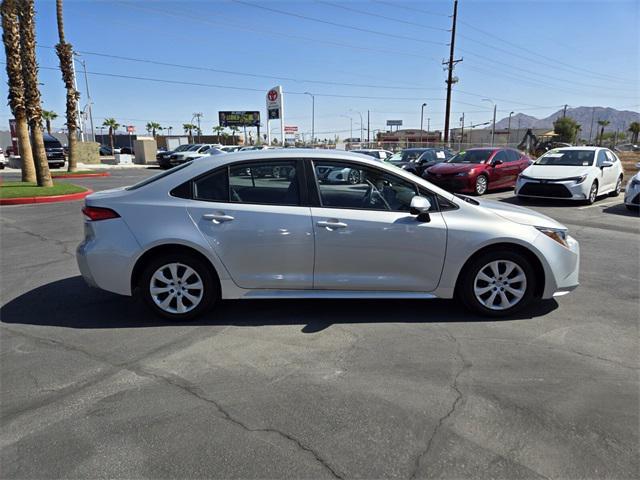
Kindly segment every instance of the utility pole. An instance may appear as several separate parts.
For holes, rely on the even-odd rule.
[[[314,146],[315,138],[315,95],[309,92],[304,92],[305,95],[307,95],[311,96],[312,100],[312,125],[311,140],[311,144],[312,148]]]
[[[424,109],[427,105],[427,103],[423,103],[421,107],[420,129],[421,142],[422,144],[423,121],[424,119]]]
[[[589,144],[591,144],[593,129],[594,119],[595,111],[595,107],[592,107],[592,114],[590,131],[589,138]]]
[[[203,115],[203,113],[199,112],[195,113],[194,112],[192,119],[195,118],[197,119],[198,133],[198,143],[200,143],[201,139],[201,127],[200,120]],[[246,136],[246,126],[245,128],[245,138]]]
[[[428,134],[430,130],[430,117],[428,117],[427,120],[427,145],[429,145],[429,134]]]
[[[461,123],[461,131],[459,145],[459,150],[461,150],[461,146],[463,141],[464,129],[465,114],[463,111],[462,116],[460,119]]]
[[[447,86],[446,107],[444,129],[444,143],[448,143],[449,139],[449,125],[451,101],[451,92],[453,81],[453,69],[455,64],[462,61],[462,59],[454,60],[455,35],[456,29],[458,0],[454,0],[454,6],[451,36],[449,61],[448,62],[448,77],[446,82]]]
[[[369,147],[370,139],[370,112],[371,111],[367,110],[367,147]]]
[[[508,122],[508,131],[507,146],[509,145],[510,141],[510,132],[511,118],[514,112],[512,110],[509,115]]]
[[[81,113],[81,109],[79,107],[79,94],[76,98],[76,107],[78,118],[80,133],[80,139],[83,143],[85,141],[84,132],[85,128]],[[78,92],[77,79],[76,71],[75,66],[75,58],[72,62],[72,66],[74,81],[74,88],[76,92]]]

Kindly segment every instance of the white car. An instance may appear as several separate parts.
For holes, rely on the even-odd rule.
[[[640,207],[640,170],[629,180],[626,186],[625,192],[624,203],[628,209],[637,211]],[[636,168],[640,168],[640,162],[636,164]]]
[[[7,162],[3,151],[1,147],[0,149],[0,169],[4,169]]]
[[[615,197],[621,192],[623,177],[623,170],[620,160],[610,149],[598,147],[568,147],[550,150],[536,160],[533,165],[526,168],[518,177],[515,188],[515,193],[518,198],[526,197],[578,200],[591,204],[595,202],[598,196],[608,194]]]
[[[392,156],[393,152],[387,150],[381,149],[354,149],[356,150],[349,150],[354,153],[358,153],[370,156],[378,160],[385,160]]]
[[[223,145],[217,144],[195,144],[187,150],[175,153],[170,156],[170,164],[174,166],[185,162],[191,160],[204,156],[206,151],[212,148],[218,148]]]
[[[85,199],[85,238],[76,251],[80,272],[90,285],[124,295],[139,294],[156,314],[174,320],[186,320],[202,314],[220,299],[345,298],[396,299],[459,298],[468,308],[487,316],[511,315],[536,299],[564,295],[578,286],[579,246],[562,224],[533,210],[505,203],[453,195],[412,174],[382,162],[335,150],[274,149],[203,158],[161,173],[132,186],[93,193]],[[363,172],[359,183],[334,185],[317,182],[319,167],[345,168]],[[288,175],[260,175],[286,168]]]

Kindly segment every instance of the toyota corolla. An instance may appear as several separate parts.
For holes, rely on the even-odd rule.
[[[360,155],[334,151],[276,149],[205,158],[184,164],[129,187],[95,193],[85,198],[85,238],[77,250],[78,265],[88,284],[123,295],[140,295],[154,312],[169,319],[186,320],[202,314],[221,299],[311,298],[396,298],[405,299],[458,298],[472,311],[489,316],[511,315],[537,299],[546,299],[572,291],[578,284],[579,246],[562,224],[528,209],[499,202],[481,201],[449,193],[412,174]],[[319,183],[317,172],[329,169],[349,169],[361,172],[356,183]],[[285,169],[289,175],[266,176],[253,173]]]

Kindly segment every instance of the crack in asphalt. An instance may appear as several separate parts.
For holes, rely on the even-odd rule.
[[[61,247],[62,249],[61,253],[70,256],[75,259],[75,252],[70,252],[66,243],[71,243],[76,241],[74,240],[65,242],[61,240],[54,238],[48,237],[39,233],[34,232],[17,226],[12,222],[9,222],[3,219],[4,228],[10,228],[20,233],[34,237],[41,241],[46,242],[51,242]]]
[[[275,434],[295,444],[298,449],[312,455],[316,461],[326,469],[333,477],[341,480],[344,478],[317,452],[292,435],[274,428],[252,428],[231,414],[216,401],[206,396],[200,388],[182,377],[165,372],[160,372],[143,367],[138,363],[150,356],[185,340],[182,338],[153,350],[143,356],[128,362],[119,363],[81,348],[69,345],[61,341],[39,337],[4,327],[8,332],[30,338],[38,342],[56,346],[65,350],[83,354],[91,359],[108,365],[112,368],[96,376],[62,397],[58,396],[55,401],[82,390],[87,387],[93,385],[106,378],[121,371],[128,371],[142,377],[151,378],[180,389],[206,403],[214,406],[224,419],[251,433],[270,433]],[[32,405],[28,409],[24,409],[19,412],[13,412],[13,418],[28,410],[34,410]],[[200,340],[202,336],[196,336],[195,340]],[[6,422],[11,419],[4,418],[2,421]],[[52,402],[46,401],[43,405]]]
[[[409,478],[414,479],[417,477],[423,458],[427,457],[431,450],[435,439],[439,433],[442,426],[453,415],[464,396],[458,385],[458,379],[472,364],[466,360],[461,350],[461,345],[457,339],[445,328],[441,328],[445,334],[456,346],[456,356],[459,360],[460,366],[455,373],[452,381],[449,386],[456,394],[456,395],[448,411],[439,419],[428,440],[425,448],[416,458],[413,470]]]

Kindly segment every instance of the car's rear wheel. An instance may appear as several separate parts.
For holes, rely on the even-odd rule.
[[[598,193],[598,184],[595,180],[591,185],[588,196],[586,200],[586,203],[590,205],[594,203],[596,201]]]
[[[170,320],[183,321],[191,320],[208,310],[220,296],[217,284],[208,265],[196,256],[186,253],[179,252],[162,255],[149,262],[142,273],[139,285],[139,290],[146,303],[155,313]]]
[[[488,187],[488,182],[487,177],[483,175],[479,175],[476,179],[474,187],[474,190],[475,194],[479,196],[483,195],[487,191]]]
[[[620,175],[616,183],[616,185],[614,189],[609,195],[612,197],[618,197],[621,192],[622,187],[623,177],[624,176]]]
[[[482,315],[497,317],[510,315],[526,307],[532,299],[536,281],[534,268],[526,257],[516,252],[504,251],[486,252],[472,261],[463,272],[456,292],[467,308]]]

